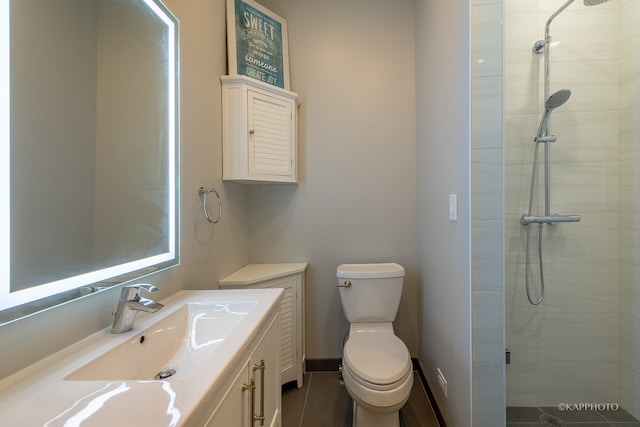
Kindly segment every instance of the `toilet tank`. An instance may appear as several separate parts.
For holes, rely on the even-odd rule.
[[[394,263],[376,263],[372,264],[341,264],[337,269],[338,285],[350,282],[350,287],[339,286],[340,297],[345,315],[349,323],[384,322],[393,322],[397,314],[401,297],[405,270],[401,265]]]

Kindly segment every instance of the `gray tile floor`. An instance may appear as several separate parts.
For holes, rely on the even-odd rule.
[[[507,427],[547,427],[551,426],[582,427],[640,427],[640,423],[632,416],[622,409],[615,411],[597,411],[593,410],[571,411],[562,411],[555,407],[507,407]],[[547,422],[542,422],[544,419],[550,420]]]
[[[352,419],[352,401],[345,388],[340,382],[340,378],[338,372],[313,372],[305,374],[303,387],[298,390],[293,382],[283,386],[282,405],[282,427],[351,427]],[[400,421],[401,427],[439,427],[418,374],[414,372],[414,382],[410,398],[400,412]]]

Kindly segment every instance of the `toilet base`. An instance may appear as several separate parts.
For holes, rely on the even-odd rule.
[[[353,420],[352,427],[400,427],[399,416],[399,411],[388,413],[375,413],[370,411],[359,405],[354,400],[353,405]]]

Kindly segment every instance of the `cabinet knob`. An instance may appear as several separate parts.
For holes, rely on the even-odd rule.
[[[249,134],[251,135],[255,134],[255,130],[254,129],[250,129],[252,130],[249,130]]]

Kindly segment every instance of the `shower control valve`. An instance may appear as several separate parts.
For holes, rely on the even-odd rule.
[[[542,136],[536,137],[534,138],[534,142],[539,143],[544,143],[555,142],[557,141],[557,137],[554,135],[549,135],[547,136]]]

